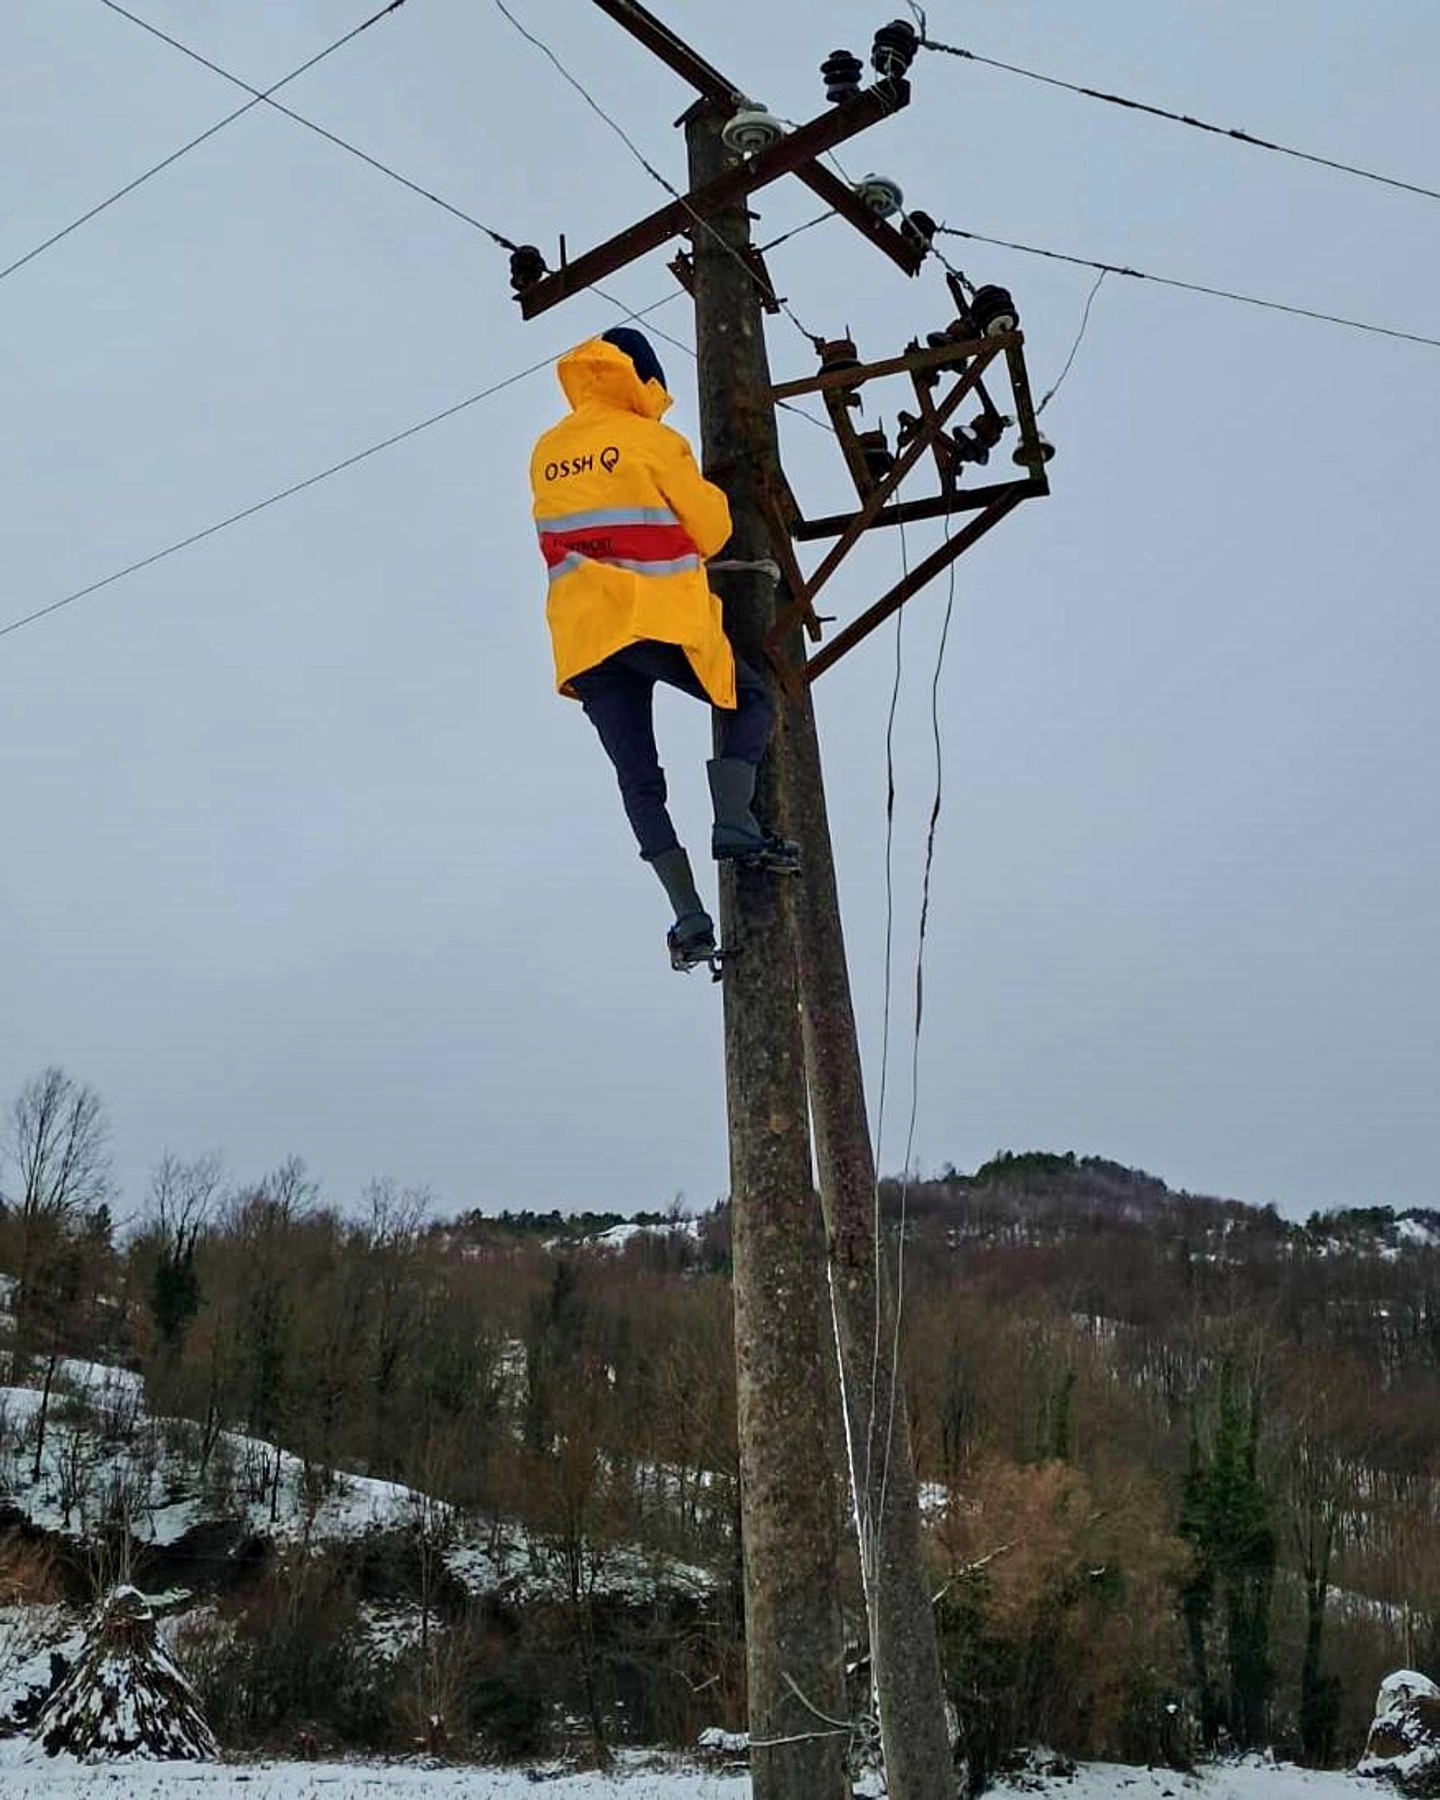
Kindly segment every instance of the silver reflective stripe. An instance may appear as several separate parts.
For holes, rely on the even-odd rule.
[[[701,565],[699,555],[690,555],[671,561],[647,561],[610,558],[594,559],[601,562],[603,566],[614,567],[644,575],[666,576],[699,571]]]
[[[629,525],[679,526],[680,520],[671,510],[662,508],[616,508],[602,509],[555,518],[536,520],[538,534],[565,532]]]
[[[589,558],[571,553],[549,568],[549,580],[552,584],[562,576],[575,572],[587,563],[602,567],[615,568],[647,576],[667,576],[693,572],[698,574],[702,562],[697,554],[670,561],[645,561],[611,558]]]

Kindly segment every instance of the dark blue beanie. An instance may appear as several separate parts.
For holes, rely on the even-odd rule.
[[[611,329],[602,334],[602,340],[620,350],[630,358],[642,383],[652,379],[666,387],[663,369],[648,339],[638,330],[624,326]]]

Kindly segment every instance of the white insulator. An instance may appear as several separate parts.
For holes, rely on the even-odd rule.
[[[759,106],[740,109],[724,126],[721,134],[725,145],[734,152],[748,157],[756,155],[778,143],[785,135],[784,123]]]
[[[871,173],[856,183],[854,190],[865,206],[879,218],[889,218],[900,212],[903,206],[903,193],[899,185],[890,178]]]

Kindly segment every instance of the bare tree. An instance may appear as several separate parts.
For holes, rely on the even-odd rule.
[[[109,1122],[97,1092],[53,1066],[27,1082],[13,1105],[5,1145],[6,1161],[14,1167],[16,1186],[10,1200],[15,1240],[14,1367],[17,1374],[38,1354],[45,1357],[42,1399],[37,1419],[34,1470],[38,1479],[51,1394],[67,1327],[72,1321],[82,1288],[86,1258],[101,1238],[94,1227],[101,1223],[107,1244],[110,1230],[107,1203],[112,1190],[108,1148]]]
[[[15,1186],[6,1197],[16,1225],[16,1351],[20,1357],[32,1352],[37,1328],[43,1336],[43,1321],[35,1316],[43,1307],[46,1266],[57,1246],[75,1234],[82,1220],[106,1206],[112,1190],[108,1147],[109,1123],[97,1092],[52,1066],[26,1083],[13,1105],[3,1147],[3,1164],[15,1168]]]
[[[149,1194],[152,1230],[157,1243],[156,1262],[150,1278],[148,1304],[160,1343],[162,1368],[167,1376],[173,1372],[200,1304],[200,1283],[197,1262],[197,1247],[214,1206],[224,1172],[220,1156],[213,1152],[187,1162],[166,1150],[152,1175]]]

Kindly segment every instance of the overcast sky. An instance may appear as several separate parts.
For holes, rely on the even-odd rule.
[[[609,772],[579,708],[554,697],[526,481],[528,447],[562,405],[546,370],[396,448],[0,641],[0,1098],[55,1062],[104,1095],[129,1205],[161,1152],[221,1151],[238,1179],[299,1153],[342,1205],[376,1174],[432,1186],[442,1208],[709,1205],[727,1184],[719,990],[667,970],[661,893],[635,855]],[[1047,424],[1059,447],[1052,499],[1023,507],[961,562],[941,702],[947,767],[929,940],[915,1161],[969,1167],[999,1148],[1077,1149],[1148,1167],[1175,1185],[1281,1205],[1436,1204],[1440,1106],[1440,621],[1435,564],[1440,352],[1111,277]],[[482,234],[261,106],[0,284],[0,626],[187,535],[618,321],[593,294],[525,325],[509,296],[506,259]],[[850,148],[846,165],[896,176],[911,204],[982,232],[1437,335],[1438,204],[1121,111],[947,57],[923,56],[911,109]],[[934,37],[1437,187],[1434,86],[1440,19],[1434,0],[950,4],[932,4]],[[584,248],[665,199],[629,152],[487,0],[410,0],[286,91],[285,100],[512,238]],[[1,267],[234,108],[245,96],[94,0],[0,0]],[[895,639],[885,632],[817,687],[847,927],[872,1089],[878,1069],[884,933],[884,724]],[[660,4],[667,19],[774,111],[804,119],[824,104],[816,66],[837,43],[866,52],[884,2]],[[775,252],[773,272],[804,324],[882,357],[951,316],[939,268],[912,283],[835,220]],[[934,782],[928,711],[944,588],[906,610],[898,784],[896,1020],[883,1166],[902,1161],[921,853]],[[684,85],[583,0],[511,0],[673,181],[682,179]],[[264,87],[367,16],[366,0],[134,0],[148,19]],[[969,275],[1015,289],[1039,392],[1068,354],[1093,277],[1083,270],[946,239]],[[670,696],[660,726],[683,834],[704,849],[706,718]],[[842,507],[847,485],[832,440],[788,420],[786,463],[809,511]],[[896,577],[900,544],[880,533],[829,593],[847,617]],[[766,237],[815,215],[815,198],[793,181],[763,196]],[[659,252],[609,284],[634,307],[674,288]],[[662,342],[680,429],[696,432],[693,362]],[[777,374],[810,372],[806,342],[784,319],[770,327]],[[694,342],[680,297],[654,322]]]

